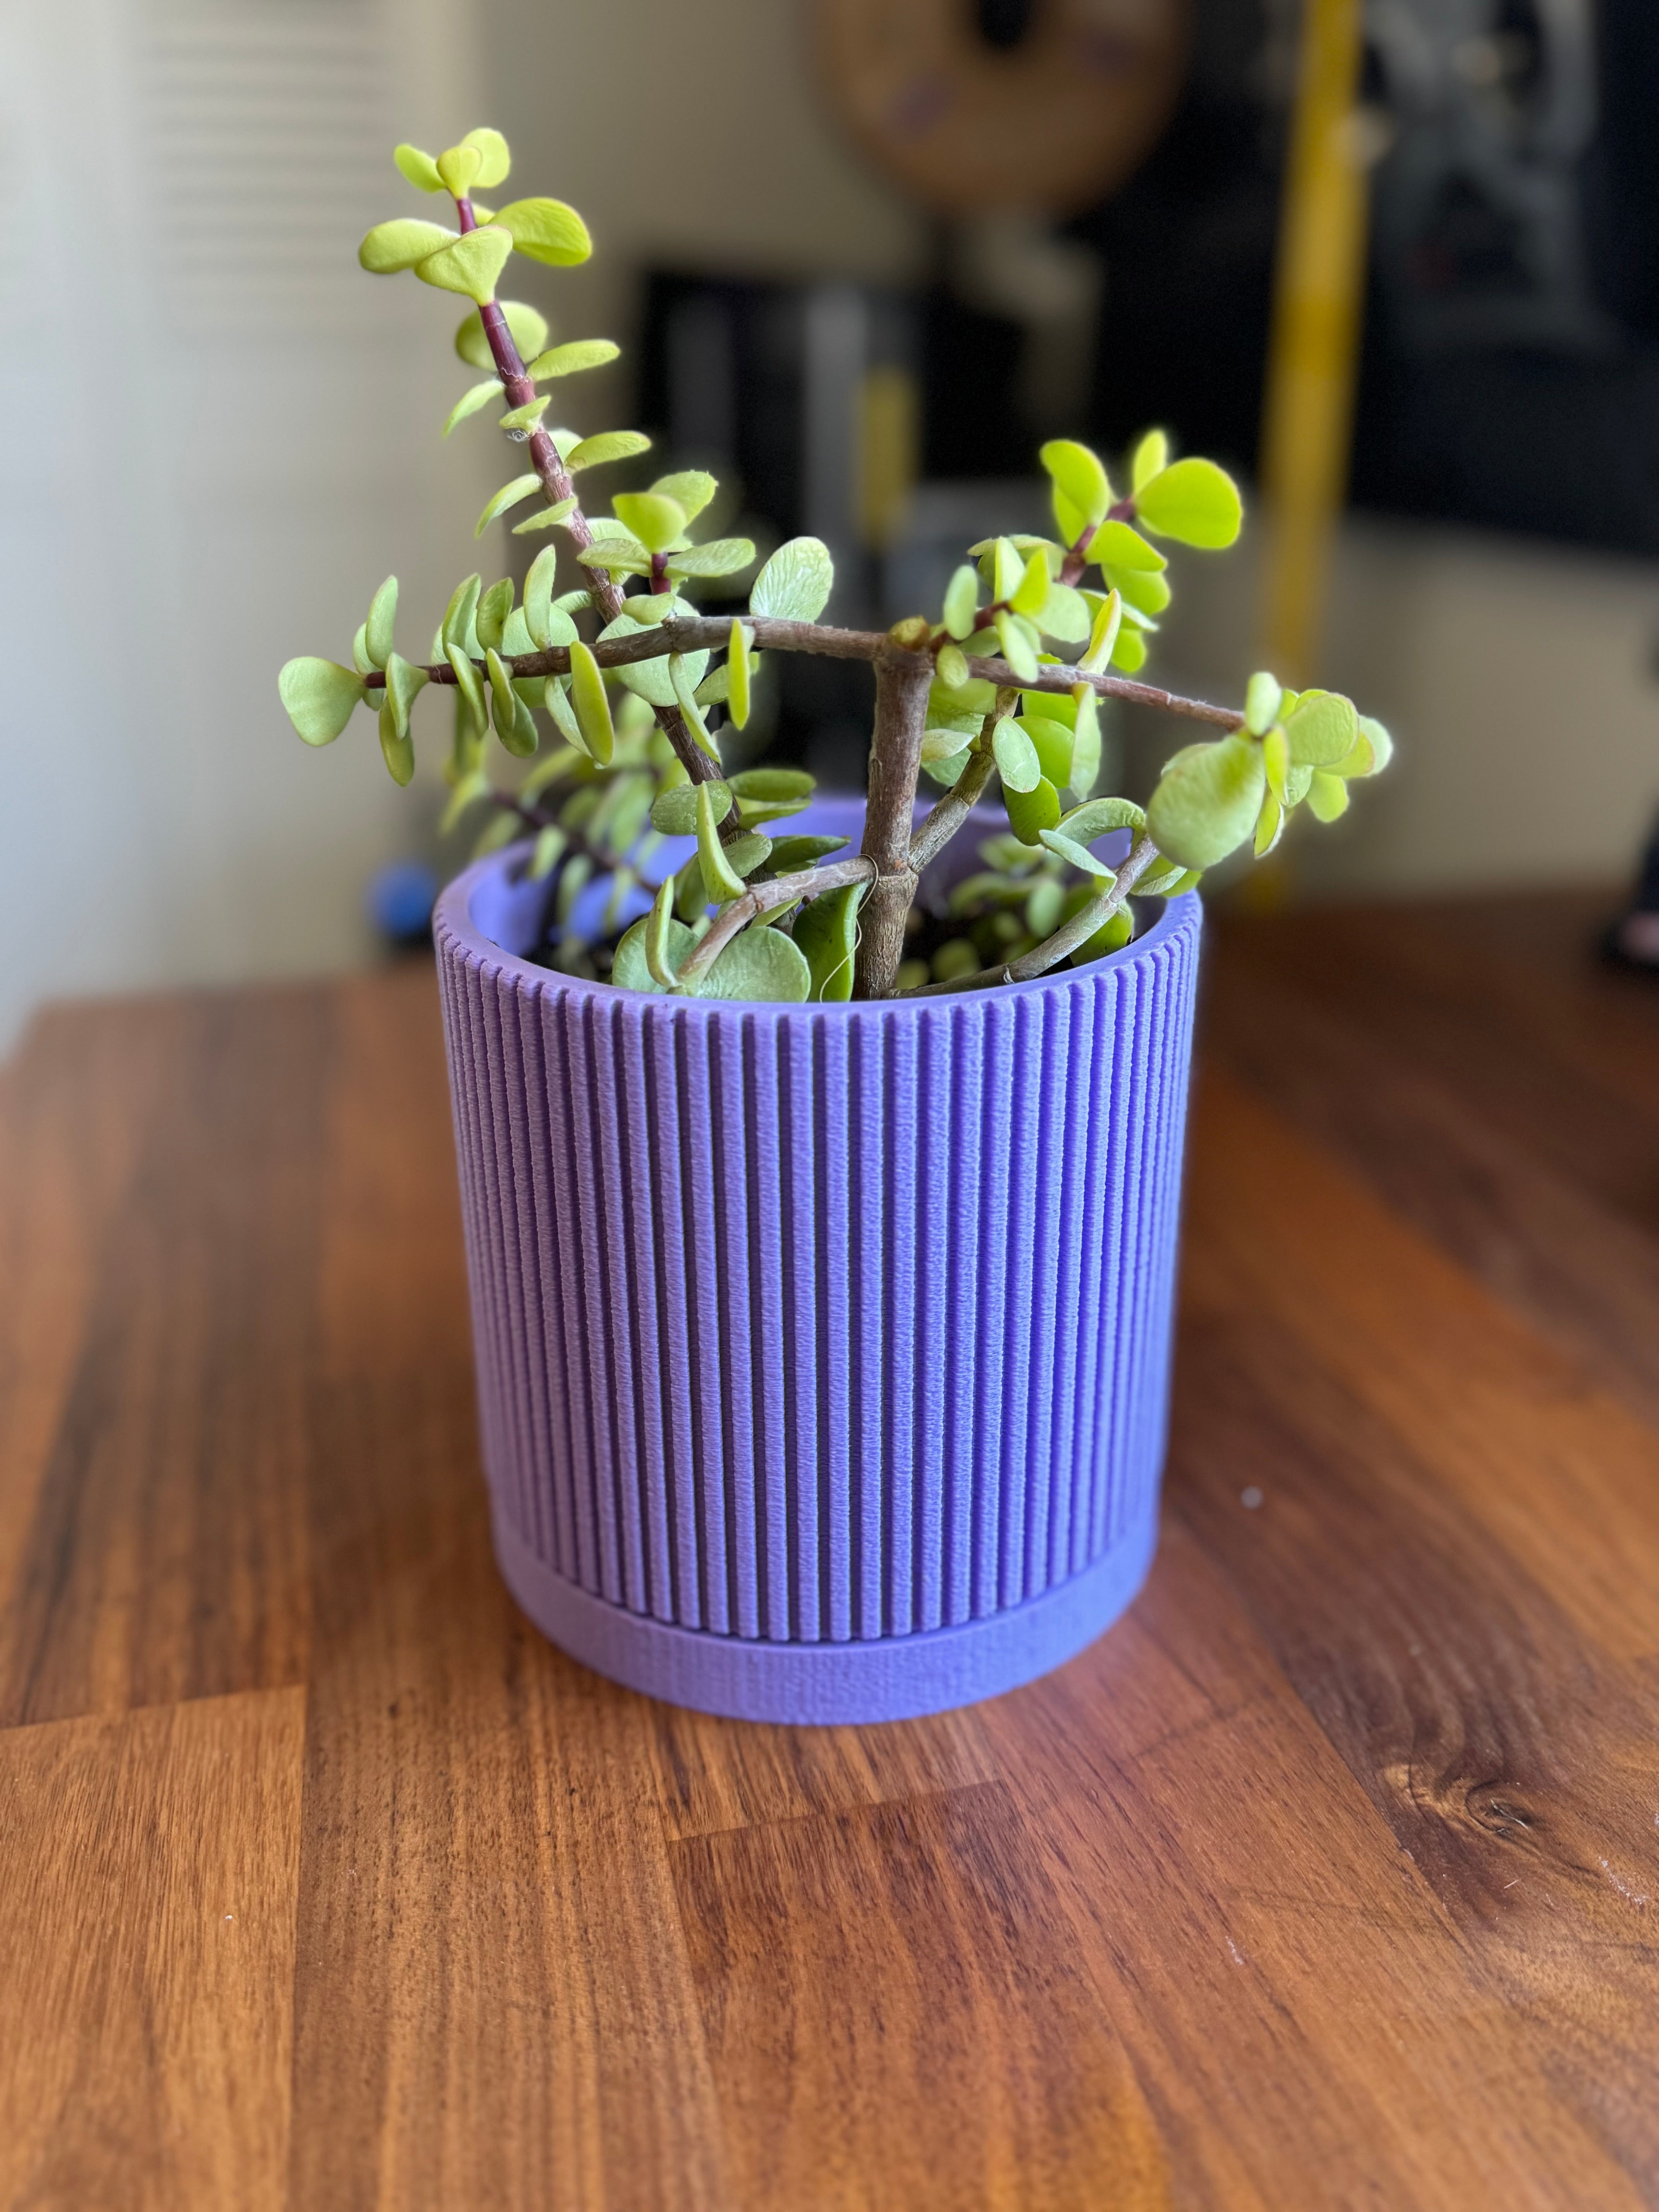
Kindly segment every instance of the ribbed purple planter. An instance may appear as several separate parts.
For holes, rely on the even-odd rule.
[[[1185,896],[1124,953],[1024,986],[902,1003],[803,1007],[666,999],[565,979],[518,958],[543,901],[510,880],[521,851],[479,862],[444,892],[435,927],[460,1166],[484,1450],[501,1571],[520,1604],[547,1635],[605,1674],[677,1703],[743,1717],[821,1723],[896,1719],[975,1701],[1044,1673],[1098,1635],[1134,1596],[1152,1557],[1166,1428],[1175,1256],[1200,907]],[[827,800],[802,825],[845,828]]]

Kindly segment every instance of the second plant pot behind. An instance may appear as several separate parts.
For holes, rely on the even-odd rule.
[[[1181,1162],[1200,925],[1196,898],[1174,900],[1126,951],[1024,985],[916,1001],[794,1006],[642,995],[556,974],[516,957],[544,902],[517,853],[482,861],[445,892],[436,925],[473,1300],[483,1445],[502,1572],[531,1617],[573,1654],[639,1689],[716,1712],[790,1721],[870,1721],[932,1711],[1002,1691],[1058,1663],[1105,1628],[1139,1589],[1152,1553],[1165,1429]],[[811,826],[839,829],[824,801]]]

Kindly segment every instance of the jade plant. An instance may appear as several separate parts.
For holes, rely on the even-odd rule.
[[[319,746],[338,737],[359,705],[376,709],[386,765],[400,785],[414,775],[413,713],[423,690],[447,691],[454,708],[446,762],[450,823],[488,808],[479,850],[525,838],[524,869],[548,883],[551,963],[641,992],[780,1000],[878,999],[1019,981],[1116,950],[1136,927],[1131,898],[1168,899],[1246,843],[1269,853],[1298,807],[1328,823],[1346,810],[1351,781],[1378,773],[1392,750],[1387,732],[1340,696],[1253,675],[1239,711],[1176,696],[1136,679],[1172,590],[1161,540],[1217,550],[1237,539],[1243,514],[1237,486],[1210,460],[1174,457],[1163,431],[1139,439],[1119,481],[1085,445],[1056,440],[1038,454],[1051,483],[1054,537],[1001,536],[968,548],[939,609],[872,633],[822,623],[834,576],[825,545],[803,536],[773,550],[732,612],[733,586],[757,567],[749,538],[697,532],[719,505],[714,477],[684,469],[592,510],[576,479],[647,452],[650,440],[632,429],[583,434],[548,422],[553,392],[619,355],[605,338],[556,343],[536,308],[495,295],[514,253],[557,269],[587,259],[590,235],[573,208],[546,197],[481,204],[510,173],[501,135],[478,128],[436,158],[403,144],[393,158],[408,183],[453,207],[453,224],[405,216],[376,225],[361,243],[361,265],[375,275],[403,272],[473,302],[453,341],[461,361],[484,373],[457,401],[442,434],[488,409],[526,464],[487,501],[476,535],[529,507],[513,533],[560,532],[537,551],[522,584],[470,574],[454,590],[423,663],[394,649],[397,578],[382,584],[355,637],[352,666],[302,657],[282,670],[280,696],[302,739]],[[797,769],[727,766],[771,653],[858,658],[873,668],[874,707],[864,835],[857,854],[842,838],[779,833],[811,798],[813,779]],[[1146,806],[1099,794],[1102,697],[1137,701],[1209,727],[1168,762]],[[931,915],[915,906],[920,876],[985,802],[999,799],[1006,819]],[[713,584],[729,605],[711,616],[690,595]],[[667,841],[690,837],[696,850],[668,872]],[[1109,864],[1097,844],[1127,832],[1127,854]],[[924,774],[939,793],[918,823],[916,790]],[[503,755],[529,769],[506,781],[491,731]]]

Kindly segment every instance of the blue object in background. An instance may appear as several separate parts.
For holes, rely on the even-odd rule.
[[[439,879],[432,869],[420,861],[406,860],[389,864],[371,878],[366,896],[366,909],[377,929],[395,946],[410,947],[430,942],[432,913],[439,890]]]

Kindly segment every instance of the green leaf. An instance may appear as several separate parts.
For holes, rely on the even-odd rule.
[[[672,991],[678,984],[678,967],[671,953],[671,933],[675,927],[672,912],[674,887],[672,879],[661,884],[647,921],[644,940],[645,960],[653,980],[664,991]]]
[[[740,731],[746,726],[750,711],[751,658],[747,634],[740,621],[734,618],[731,627],[726,667],[728,713],[734,726]]]
[[[298,734],[307,744],[317,747],[331,742],[344,728],[356,706],[367,698],[366,688],[357,672],[321,658],[302,657],[287,662],[279,674],[279,696]]]
[[[850,841],[847,837],[805,835],[795,835],[775,840],[770,858],[773,869],[780,875],[793,873],[815,865],[818,861],[846,848]]]
[[[1132,495],[1138,495],[1146,483],[1167,469],[1170,459],[1170,441],[1164,431],[1155,429],[1146,433],[1135,447],[1131,463]]]
[[[1173,592],[1165,574],[1146,570],[1107,570],[1106,574],[1121,597],[1128,619],[1133,620],[1137,613],[1148,617],[1156,617],[1169,606]]]
[[[514,690],[510,673],[493,646],[486,648],[486,667],[489,689],[492,715],[498,733],[510,751],[520,703]]]
[[[1011,539],[1000,538],[992,543],[988,558],[989,572],[985,580],[996,603],[1009,602],[1018,590],[1025,574],[1025,562]]]
[[[602,767],[610,764],[614,750],[615,732],[603,676],[589,647],[579,640],[569,647],[572,702],[586,749],[592,757]]]
[[[1091,685],[1079,685],[1073,693],[1078,714],[1073,728],[1070,771],[1068,778],[1069,787],[1082,799],[1092,790],[1099,773],[1101,757],[1101,737],[1099,721],[1099,696]]]
[[[679,836],[696,835],[700,805],[699,793],[707,791],[716,826],[726,817],[735,800],[728,782],[714,781],[697,786],[687,781],[659,792],[651,805],[650,818],[653,827],[665,836]]]
[[[534,471],[529,471],[514,479],[494,494],[484,507],[475,527],[475,538],[481,536],[489,523],[540,489],[540,479]]]
[[[1135,496],[1139,518],[1153,532],[1194,546],[1218,550],[1235,543],[1242,524],[1242,504],[1237,486],[1229,476],[1211,461],[1193,458],[1174,463],[1147,481]]]
[[[1351,800],[1347,782],[1334,774],[1316,769],[1312,775],[1307,799],[1310,811],[1322,823],[1333,823],[1346,811]]]
[[[420,281],[439,289],[458,293],[482,303],[491,300],[496,282],[514,241],[493,227],[466,234],[416,264],[415,273]]]
[[[1052,582],[1036,618],[1042,633],[1064,643],[1080,643],[1090,636],[1091,625],[1090,610],[1081,593],[1066,586]]]
[[[550,675],[546,679],[544,690],[544,704],[561,735],[568,744],[586,757],[592,758],[586,741],[571,704],[564,683],[556,675]]]
[[[704,998],[803,1003],[810,994],[813,977],[805,956],[790,939],[774,928],[757,925],[745,929],[730,943],[697,986],[697,995]]]
[[[536,309],[519,301],[499,302],[515,347],[521,359],[538,354],[545,346],[548,332],[547,319]],[[470,365],[484,370],[493,367],[493,359],[479,313],[475,311],[465,319],[457,331],[454,344],[459,357]]]
[[[400,736],[408,734],[410,708],[414,699],[430,680],[424,670],[407,661],[394,651],[389,653],[386,666],[387,699],[393,708],[396,730]]]
[[[855,884],[822,891],[803,907],[793,925],[793,941],[807,963],[810,976],[809,1000],[822,1002],[850,1000],[858,936],[857,915],[866,885]]]
[[[816,788],[816,779],[805,770],[786,768],[756,768],[743,770],[726,779],[737,798],[741,820],[750,825],[796,813],[808,804]]]
[[[481,647],[499,648],[502,646],[504,625],[512,609],[514,586],[511,577],[501,579],[480,595],[474,619],[475,632]]]
[[[551,641],[553,622],[552,602],[556,583],[558,555],[556,547],[546,547],[538,554],[530,568],[525,582],[523,611],[531,638],[537,649],[546,649]]]
[[[395,273],[411,268],[457,240],[459,234],[441,225],[419,219],[409,218],[385,222],[370,228],[359,246],[359,265],[373,274]]]
[[[1040,615],[1049,593],[1051,580],[1045,555],[1040,549],[1031,554],[1017,587],[1010,598],[1010,605],[1014,612],[1031,617]]]
[[[1171,897],[1178,896],[1194,887],[1200,879],[1201,871],[1180,869],[1174,866],[1165,866],[1148,872],[1135,886],[1135,896],[1141,897]]]
[[[1206,868],[1228,855],[1250,834],[1259,812],[1266,781],[1261,747],[1247,737],[1233,735],[1184,749],[1170,760],[1147,809],[1147,826],[1160,851],[1188,867]]]
[[[829,602],[834,584],[834,564],[827,546],[814,537],[799,537],[781,545],[762,568],[751,589],[750,605],[753,614],[781,619],[815,622]]]
[[[451,411],[441,434],[446,439],[459,423],[481,410],[501,392],[503,387],[498,377],[492,377],[470,387]]]
[[[433,157],[410,144],[404,142],[394,148],[393,159],[399,172],[416,188],[429,193],[440,191],[445,189]]]
[[[693,520],[709,505],[718,489],[717,478],[702,469],[672,472],[658,479],[650,488],[654,492],[674,500],[684,510],[689,521]]]
[[[1108,864],[1093,854],[1085,844],[1069,836],[1061,829],[1048,829],[1040,832],[1041,843],[1050,852],[1073,866],[1109,884],[1115,882],[1115,871]]]
[[[497,427],[507,432],[520,431],[529,433],[536,428],[550,402],[548,395],[542,395],[525,404],[510,410],[499,419]]]
[[[1133,933],[1133,915],[1126,905],[1115,914],[1096,932],[1073,952],[1073,965],[1081,965],[1121,949],[1130,941]]]
[[[441,625],[440,646],[453,644],[465,645],[474,621],[481,585],[481,575],[475,574],[462,580],[452,595]]]
[[[467,196],[483,166],[483,154],[478,149],[463,144],[450,148],[436,157],[435,167],[446,189],[457,198]]]
[[[1006,610],[995,615],[994,626],[1004,659],[1018,678],[1025,682],[1036,682],[1039,671],[1036,651],[1024,626],[1017,616]]]
[[[1024,793],[1003,786],[1003,801],[1012,830],[1022,844],[1038,846],[1042,830],[1058,827],[1061,812],[1057,790],[1047,779],[1040,779],[1034,790]]]
[[[395,782],[405,787],[414,777],[415,760],[412,742],[408,733],[406,717],[402,731],[398,727],[396,709],[389,696],[381,706],[379,715],[379,731],[383,758]]]
[[[458,685],[471,712],[478,731],[482,733],[488,729],[488,716],[483,686],[476,665],[458,644],[446,643],[446,655],[456,677]]]
[[[1269,791],[1282,805],[1285,800],[1290,763],[1288,742],[1282,726],[1275,724],[1267,731],[1262,739],[1262,753],[1265,775]]]
[[[1393,756],[1393,741],[1386,727],[1373,718],[1360,716],[1358,722],[1358,734],[1348,755],[1334,765],[1332,773],[1346,778],[1375,776],[1387,768]]]
[[[1122,603],[1120,592],[1114,589],[1105,599],[1095,601],[1088,647],[1080,665],[1090,672],[1103,672],[1111,661],[1121,628],[1122,615]]]
[[[480,157],[473,182],[477,185],[489,190],[505,180],[510,172],[511,158],[507,141],[497,130],[480,126],[466,132],[460,142],[461,146],[475,149]]]
[[[1057,440],[1048,442],[1039,451],[1039,459],[1059,492],[1079,512],[1085,523],[1103,520],[1113,502],[1111,487],[1103,465],[1091,450],[1074,441]]]
[[[673,500],[656,493],[619,493],[612,500],[613,513],[640,544],[649,552],[663,552],[684,534],[686,520],[684,509]]]
[[[513,203],[495,212],[495,226],[510,234],[513,246],[533,260],[552,266],[573,266],[588,260],[592,252],[592,240],[580,216],[565,203],[548,198],[532,198]]]
[[[653,918],[647,915],[634,924],[624,934],[617,945],[611,972],[611,982],[620,988],[641,993],[661,994],[664,988],[654,978],[646,953],[646,941]],[[690,927],[681,921],[671,921],[660,941],[663,963],[678,973],[697,941]]]
[[[596,532],[591,545],[578,551],[578,562],[590,570],[597,569],[611,575],[649,573],[652,560],[647,550],[630,536]],[[661,621],[664,614],[655,605],[656,594],[635,603],[632,599],[627,604],[629,618],[636,623]]]
[[[1358,718],[1352,702],[1341,696],[1315,689],[1301,692],[1294,708],[1282,720],[1291,762],[1316,769],[1332,768],[1351,751],[1358,733]]]
[[[556,824],[547,824],[538,832],[526,873],[530,880],[542,880],[550,873],[568,847],[568,840],[565,832]]]
[[[1256,823],[1253,843],[1254,854],[1256,859],[1264,858],[1277,844],[1282,833],[1285,818],[1285,813],[1279,799],[1270,787],[1264,794]]]
[[[957,644],[948,644],[941,647],[936,660],[937,680],[948,690],[958,689],[971,680],[966,657]]]
[[[1063,815],[1060,827],[1073,840],[1087,846],[1103,835],[1127,829],[1138,835],[1146,825],[1146,811],[1133,802],[1120,797],[1108,797],[1085,801]]]
[[[1167,558],[1127,522],[1115,519],[1103,523],[1091,537],[1087,556],[1092,562],[1133,572],[1162,573],[1168,566]]]
[[[566,520],[575,509],[578,503],[574,494],[514,526],[512,534],[528,534],[544,530]]]
[[[367,646],[367,623],[360,624],[354,636],[352,648],[353,666],[360,676],[367,676],[375,667],[368,654]]]
[[[1245,707],[1245,728],[1253,736],[1264,737],[1278,719],[1284,695],[1283,688],[1271,673],[1264,671],[1252,674],[1246,687]]]
[[[1121,629],[1112,651],[1111,665],[1127,675],[1134,675],[1144,665],[1148,653],[1146,641],[1142,632],[1126,624]]]
[[[619,357],[621,348],[608,339],[597,338],[568,342],[538,355],[527,363],[526,374],[535,381],[555,379],[607,365]]]
[[[565,458],[566,470],[573,475],[586,468],[609,464],[647,452],[652,441],[641,432],[624,430],[603,433],[581,440]]]
[[[956,569],[945,591],[943,605],[943,623],[951,637],[960,641],[972,635],[979,603],[979,576],[971,563],[963,563]]]
[[[710,897],[722,903],[743,895],[743,881],[729,866],[719,840],[717,822],[708,784],[696,786],[696,832],[699,860]]]
[[[993,752],[1006,790],[1024,794],[1034,792],[1042,780],[1042,771],[1036,746],[1025,728],[1006,715],[998,721],[993,738]]]
[[[765,834],[750,830],[739,835],[721,848],[726,862],[734,874],[742,878],[747,878],[761,866],[769,863],[772,851],[772,842]]]
[[[712,579],[738,573],[753,564],[757,550],[753,542],[746,538],[730,538],[711,540],[669,554],[667,566],[672,575],[690,579]]]

